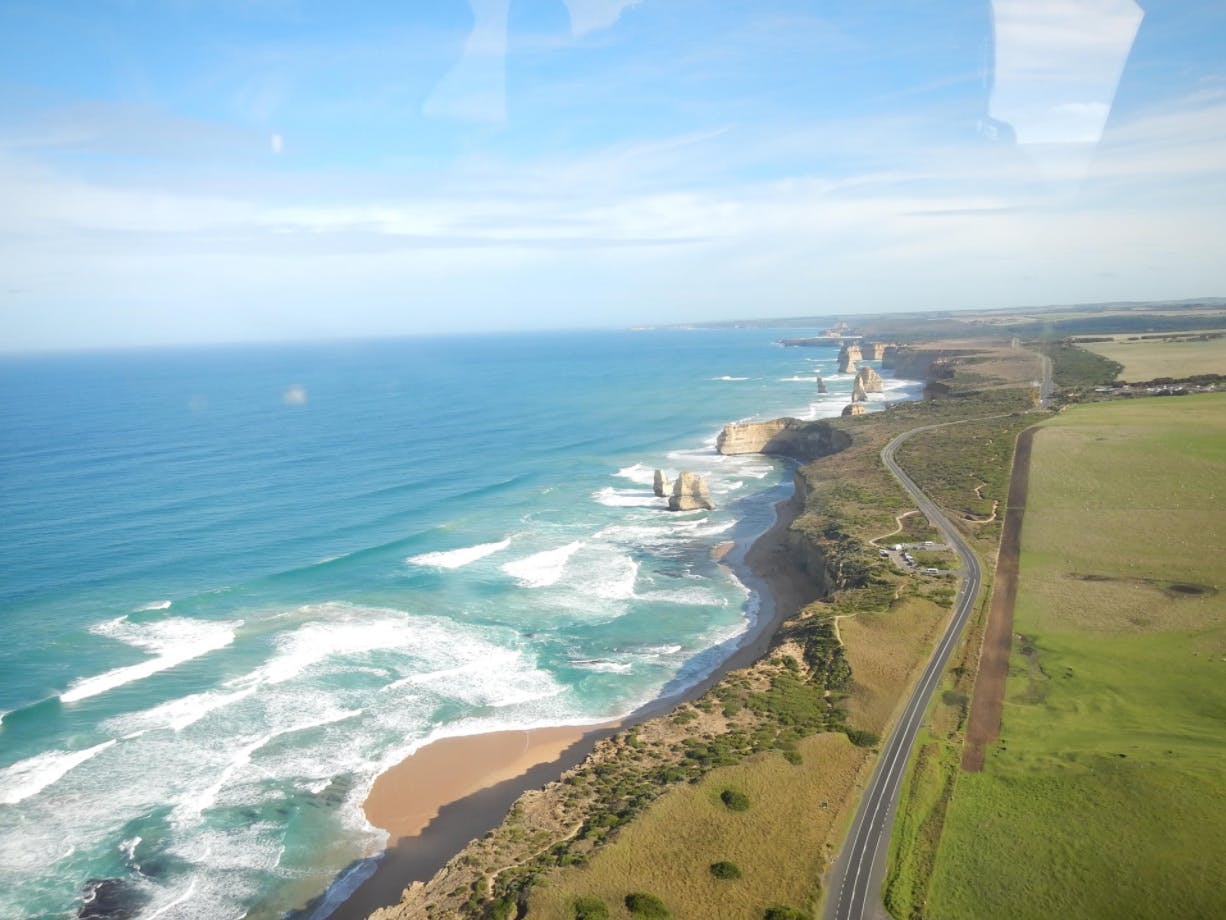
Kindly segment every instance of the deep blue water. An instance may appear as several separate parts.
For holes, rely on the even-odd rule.
[[[712,447],[723,422],[749,417],[836,415],[848,399],[850,380],[834,377],[835,350],[780,348],[771,330],[697,330],[442,338],[317,345],[185,349],[0,359],[0,905],[0,916],[73,916],[101,878],[145,916],[276,916],[320,893],[340,868],[381,848],[383,835],[365,823],[359,807],[373,776],[431,738],[490,729],[606,720],[704,674],[747,627],[755,602],[730,569],[711,561],[715,545],[735,539],[740,550],[770,523],[772,503],[788,493],[788,470],[761,457],[721,458]],[[649,487],[654,466],[707,475],[718,510],[668,514]],[[824,372],[832,394],[818,398],[812,376]],[[891,380],[893,399],[915,392]]]

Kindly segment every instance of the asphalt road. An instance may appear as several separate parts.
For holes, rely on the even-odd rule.
[[[882,451],[883,462],[913,497],[917,505],[959,556],[963,576],[955,599],[953,615],[928,665],[917,684],[894,731],[885,744],[828,882],[825,915],[826,920],[857,920],[887,916],[880,897],[891,831],[902,776],[926,709],[978,596],[982,574],[980,562],[943,514],[895,462],[894,455],[899,445],[917,433],[957,423],[919,427],[893,438]]]

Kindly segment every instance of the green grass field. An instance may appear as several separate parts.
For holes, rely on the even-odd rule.
[[[1226,615],[1226,396],[1213,395],[1076,406],[1048,424],[1036,437],[1002,734],[982,773],[957,773],[928,885],[909,874],[892,907],[898,913],[939,918],[1226,917]]]
[[[1226,374],[1226,338],[1212,338],[1205,341],[1180,341],[1146,340],[1128,341],[1126,337],[1118,337],[1115,342],[1087,344],[1080,346],[1124,366],[1119,377],[1132,381],[1145,381],[1163,377],[1180,378],[1203,374]]]

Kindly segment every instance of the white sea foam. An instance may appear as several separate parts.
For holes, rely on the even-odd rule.
[[[250,697],[255,691],[255,686],[232,692],[209,691],[175,699],[143,711],[110,719],[103,723],[105,727],[126,734],[136,730],[163,727],[179,732],[217,710],[230,706]]]
[[[609,507],[659,507],[662,500],[651,492],[639,490],[618,489],[611,487],[606,487],[594,492],[591,497],[599,503]]]
[[[644,653],[653,655],[655,657],[671,656],[681,651],[683,646],[676,644],[643,648]]]
[[[811,375],[809,376],[796,376],[781,378],[779,378],[779,382],[791,382],[810,383],[816,385],[816,375]]]
[[[636,463],[631,466],[619,469],[614,475],[631,481],[639,485],[652,486],[654,483],[654,468],[645,465],[640,463]]]
[[[0,804],[14,805],[34,795],[56,782],[73,769],[114,745],[117,741],[113,739],[89,748],[76,751],[48,751],[13,764],[0,773]]]
[[[309,915],[307,920],[325,920],[329,917],[369,878],[374,874],[382,857],[382,855],[362,860],[347,868],[338,879],[330,885],[322,898]]]
[[[385,616],[343,616],[351,609],[344,609],[339,620],[325,619],[308,623],[277,639],[278,653],[254,673],[231,683],[237,686],[253,683],[280,684],[297,677],[312,666],[329,658],[351,656],[381,649],[410,649],[414,636],[406,620]],[[329,612],[327,605],[305,609],[312,613]]]
[[[750,378],[746,377],[724,375],[716,378],[712,378],[712,380],[724,382],[739,382],[748,380]]]
[[[445,551],[431,552],[407,558],[406,563],[422,566],[450,569],[458,569],[478,560],[499,552],[509,547],[511,542],[509,538],[500,541],[487,543]]]
[[[632,670],[633,664],[626,662],[619,662],[608,659],[577,659],[572,661],[573,666],[586,670],[605,673],[626,673]]]
[[[504,708],[555,696],[565,690],[548,673],[540,670],[519,650],[488,646],[484,643],[470,649],[476,653],[471,659],[453,667],[412,675],[397,684],[429,689],[449,699],[459,700],[471,705]]]
[[[61,701],[69,703],[92,697],[129,683],[140,680],[230,645],[241,622],[212,621],[177,618],[148,623],[134,623],[122,617],[92,628],[91,632],[155,653],[155,657],[139,663],[110,670],[94,677],[79,680],[61,695]]]
[[[570,557],[584,545],[583,541],[576,541],[557,548],[537,553],[519,560],[506,563],[501,567],[503,572],[517,579],[522,587],[539,588],[551,586],[559,581]]]
[[[601,558],[589,571],[585,571],[581,586],[584,592],[606,600],[628,600],[633,599],[639,567],[638,563],[628,556],[619,554],[610,558]]]
[[[172,601],[168,600],[159,600],[161,601],[152,602],[136,608],[137,612],[161,610],[167,609],[172,606]]]
[[[728,600],[712,592],[701,588],[685,588],[677,590],[664,590],[648,592],[639,596],[641,600],[653,602],[662,602],[675,604],[683,606],[726,607]]]

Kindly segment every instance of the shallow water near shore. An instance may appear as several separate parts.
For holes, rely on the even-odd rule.
[[[212,348],[3,359],[0,368],[0,630],[0,916],[90,916],[117,902],[138,916],[276,916],[319,895],[343,868],[383,847],[384,835],[366,824],[360,806],[373,777],[430,739],[499,729],[608,721],[704,676],[749,624],[754,600],[712,550],[764,531],[791,478],[784,466],[761,457],[721,458],[712,449],[720,424],[748,417],[836,415],[849,398],[851,378],[835,374],[836,349],[778,348],[779,330],[621,332],[424,339],[268,348]],[[696,471],[709,478],[717,511],[670,514],[650,492],[653,468]],[[886,380],[888,399],[915,397],[919,385]],[[821,371],[832,392],[818,396],[813,375]]]

